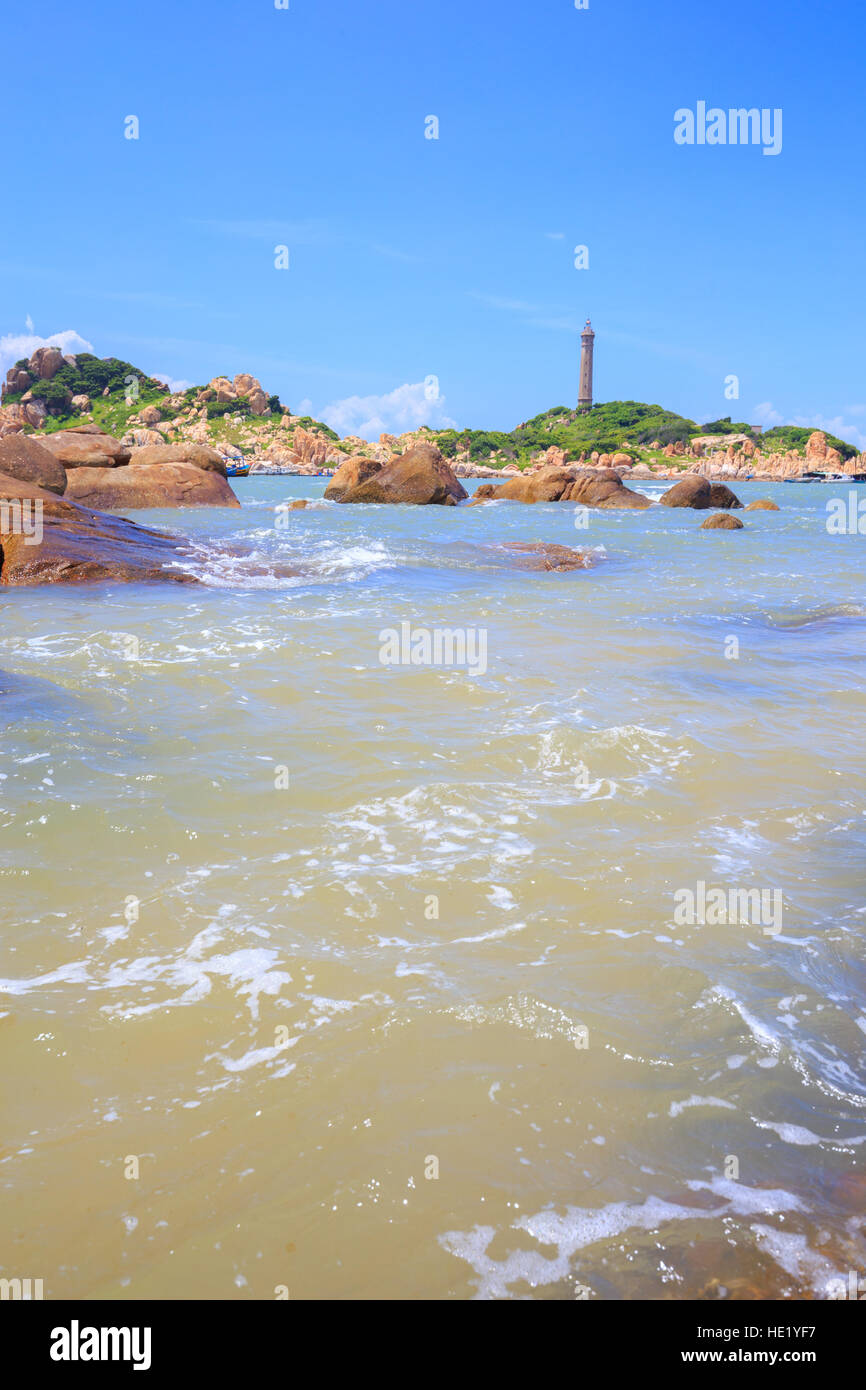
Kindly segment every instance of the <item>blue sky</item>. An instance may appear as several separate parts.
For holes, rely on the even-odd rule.
[[[369,0],[290,0],[286,11],[265,0],[72,6],[45,0],[37,8],[7,7],[2,114],[5,192],[0,209],[0,363],[4,368],[34,342],[57,336],[185,383],[251,370],[269,391],[341,428],[407,428],[422,421],[507,429],[551,406],[576,402],[580,326],[590,313],[596,333],[596,398],[655,401],[692,417],[823,424],[866,448],[866,384],[863,369],[864,14],[851,0],[820,6],[752,0],[688,6],[632,0],[490,0]],[[674,112],[707,106],[782,109],[782,150],[773,157],[754,145],[677,145]],[[277,245],[289,246],[290,269],[274,268]],[[574,268],[575,246],[589,248],[589,269]],[[123,138],[130,114],[141,123],[138,140]],[[439,139],[425,139],[425,118],[438,117]],[[739,399],[725,399],[725,380],[739,378]]]

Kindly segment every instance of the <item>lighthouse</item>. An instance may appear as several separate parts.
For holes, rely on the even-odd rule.
[[[594,336],[589,317],[581,334],[581,349],[578,408],[581,411],[589,410],[593,402],[593,360]]]

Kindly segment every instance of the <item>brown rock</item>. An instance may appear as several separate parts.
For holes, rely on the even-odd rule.
[[[37,440],[20,433],[13,433],[0,440],[0,474],[26,482],[60,496],[65,492],[67,484],[65,469],[58,459]]]
[[[72,397],[71,404],[76,413],[85,413],[91,409],[91,398],[86,394],[77,394]]]
[[[563,500],[589,507],[608,509],[626,509],[645,510],[653,505],[650,499],[625,487],[618,473],[611,469],[579,471],[571,485],[563,495]]]
[[[560,467],[542,469],[536,472],[513,476],[498,489],[497,496],[503,500],[513,500],[530,503],[556,501],[561,500],[574,481],[576,470]]]
[[[343,503],[383,503],[421,505],[454,505],[467,497],[466,491],[436,447],[429,444],[420,444],[385,465],[376,474],[349,490],[338,500]]]
[[[26,370],[19,368],[13,366],[7,370],[6,392],[11,393],[23,393],[29,390],[33,383],[30,375]]]
[[[35,428],[41,428],[48,415],[47,407],[42,399],[32,399],[25,402],[22,399],[21,409],[24,422],[31,425]]]
[[[344,493],[366,481],[382,470],[383,465],[379,462],[361,455],[353,455],[345,460],[337,469],[327,486],[324,495],[326,499],[339,501]]]
[[[810,435],[806,445],[805,456],[807,461],[814,462],[823,461],[826,456],[828,448],[826,439],[826,435],[823,431],[817,430]]]
[[[290,510],[306,509],[308,505],[308,500],[304,499],[294,499],[290,506]]]
[[[756,499],[748,504],[745,508],[746,511],[762,510],[767,511],[779,511],[780,509],[776,503],[769,499]]]
[[[592,568],[596,559],[588,552],[575,550],[559,544],[515,542],[503,542],[504,548],[518,553],[513,560],[517,568],[535,571],[568,571]]]
[[[734,509],[741,508],[743,505],[730,488],[721,483],[712,483],[710,487],[710,506],[720,508]]]
[[[705,509],[711,506],[711,488],[709,482],[698,474],[687,474],[661,497],[660,501],[662,505],[673,507],[685,507],[699,509]]]
[[[249,408],[252,415],[259,417],[269,413],[269,407],[267,398],[263,391],[260,389],[251,393],[249,397]]]
[[[58,347],[49,346],[40,348],[35,351],[29,362],[31,374],[43,380],[50,380],[64,364],[63,354]]]
[[[240,507],[239,502],[225,478],[216,471],[207,471],[191,463],[176,462],[155,464],[134,464],[118,469],[78,467],[68,475],[67,497],[84,505],[108,511],[195,506]]]
[[[728,511],[714,513],[703,521],[699,529],[720,529],[731,530],[744,529],[743,523]]]
[[[113,437],[103,433],[93,426],[60,431],[40,437],[40,443],[53,454],[68,469],[83,467],[116,467],[126,465],[130,458],[130,450]]]
[[[229,402],[237,399],[237,394],[231,382],[226,377],[215,377],[209,384],[209,389],[215,392],[217,401],[222,402]]]
[[[177,443],[148,444],[131,450],[130,465],[159,465],[181,463],[194,465],[202,470],[216,472],[226,477],[226,465],[221,455],[213,448],[199,443],[178,441]]]
[[[141,421],[145,426],[149,426],[157,424],[163,419],[162,413],[156,405],[151,404],[144,407],[139,413],[139,417]]]
[[[41,502],[41,539],[22,533],[4,531],[0,536],[0,585],[18,586],[56,582],[78,582],[104,580],[128,582],[162,579],[193,583],[188,575],[169,568],[182,552],[182,542],[121,518],[105,516],[61,499],[54,494],[17,479],[0,475],[0,498],[13,502],[28,499]]]
[[[482,483],[476,490],[472,496],[470,504],[471,505],[497,497],[501,490],[499,484],[487,483]]]
[[[260,383],[252,374],[240,373],[235,376],[233,380],[233,385],[236,395],[241,396],[247,396],[262,391]]]

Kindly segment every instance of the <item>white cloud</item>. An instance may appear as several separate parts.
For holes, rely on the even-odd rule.
[[[545,232],[545,237],[552,240],[560,240],[564,239],[565,234],[562,232]]]
[[[438,381],[433,375],[423,382],[402,385],[383,395],[362,397],[354,396],[330,404],[320,412],[320,418],[343,437],[351,434],[374,442],[381,433],[398,434],[427,425],[433,428],[453,428],[457,424],[444,413],[445,398],[440,394]]]
[[[28,314],[25,320],[25,325],[28,331],[28,333],[33,334],[35,330],[35,326],[31,316]]]
[[[161,371],[157,371],[150,374],[155,378],[168,386],[171,392],[176,393],[185,391],[196,383],[182,379],[175,379],[169,374]]]
[[[771,402],[762,402],[752,409],[750,422],[770,428],[783,422],[782,414],[775,410]]]
[[[7,371],[18,360],[31,357],[38,347],[49,346],[59,346],[64,354],[83,352],[93,352],[93,346],[73,330],[67,330],[45,337],[40,337],[34,334],[6,334],[0,338],[0,375],[4,378]]]

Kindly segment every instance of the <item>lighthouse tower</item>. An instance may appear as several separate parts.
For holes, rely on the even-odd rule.
[[[590,409],[593,402],[593,360],[594,336],[589,317],[581,334],[581,349],[578,410],[582,411]]]

